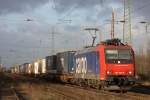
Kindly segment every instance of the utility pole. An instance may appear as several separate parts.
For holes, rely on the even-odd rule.
[[[145,25],[145,36],[144,34],[145,38],[144,44],[143,47],[144,45],[143,49],[145,48],[145,56],[146,55],[147,55],[149,51],[148,50],[148,27],[150,24],[149,22],[145,21],[141,21],[140,23]],[[143,51],[144,51],[144,50],[143,50]]]
[[[0,55],[0,71],[2,68],[2,57]]]
[[[145,24],[145,34],[149,33],[148,32],[148,27],[150,24],[150,23],[145,21],[142,21],[139,23],[144,24]]]
[[[51,54],[55,54],[55,27],[53,25],[52,29],[51,38]]]
[[[86,31],[89,31],[90,35],[91,33],[92,39],[92,45],[90,46],[94,46],[94,45],[96,38],[96,32],[100,30],[97,28],[85,28]],[[91,31],[95,31],[94,32],[92,35]]]
[[[111,39],[115,38],[114,37],[114,35],[115,29],[114,31],[115,25],[115,17],[114,13],[115,15],[114,8],[112,12],[112,16],[111,29]]]
[[[99,32],[99,42],[103,41],[102,40],[102,34],[100,30]]]
[[[124,1],[124,11],[123,22],[124,20],[123,25],[123,44],[125,41],[125,18],[126,14],[125,9],[126,9],[125,0]]]
[[[128,0],[128,5],[129,17],[129,32],[130,38],[129,36],[130,40],[129,39],[130,43],[131,44],[132,44],[132,40],[131,27],[132,27],[131,24],[131,3],[130,2],[132,1]]]
[[[56,29],[58,24],[65,23],[71,23],[73,21],[71,20],[67,20],[69,19],[63,20],[64,19],[59,19],[60,22],[58,22],[54,25],[53,25],[51,29],[51,34],[50,32],[51,36],[51,54],[55,54],[56,53],[55,46],[55,35],[57,35],[56,31],[54,30]],[[58,34],[59,34],[59,33],[58,32]]]

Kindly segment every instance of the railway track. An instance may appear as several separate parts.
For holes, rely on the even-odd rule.
[[[109,99],[112,98],[116,100],[122,99],[120,98],[122,97],[118,97],[118,94],[114,95],[112,93],[111,95],[106,92],[102,92],[94,90],[95,89],[86,89],[76,86],[78,87],[74,86],[64,85],[56,84],[58,85],[54,84],[56,85],[50,84],[52,85],[47,85],[47,87],[50,91],[55,90],[54,92],[56,93],[65,95],[67,98],[67,100],[99,100],[101,98],[103,100]],[[117,95],[117,97],[115,96]]]
[[[91,88],[87,88],[75,85],[67,84],[53,83],[34,80],[34,78],[27,82],[30,82],[34,84],[31,85],[37,84],[44,87],[48,94],[49,93],[53,93],[57,96],[56,100],[101,100],[112,100],[110,99],[117,100],[148,100],[150,97],[150,95],[143,94],[139,93],[130,92],[130,91],[126,93],[118,93],[105,91]],[[2,95],[2,99],[0,100],[30,100],[28,99],[24,99],[15,88],[11,88],[5,91],[5,89],[2,91],[6,92]],[[12,91],[10,95],[5,95],[8,91]],[[104,97],[103,99],[101,98]],[[32,81],[33,79],[33,82]],[[10,98],[12,99],[9,99]]]
[[[60,100],[98,100],[103,96],[104,96],[108,99],[112,98],[116,100],[121,100],[119,99],[126,100],[148,100],[146,99],[150,98],[150,95],[143,94],[139,93],[136,93],[128,91],[127,93],[120,93],[122,92],[118,93],[112,92],[100,90],[92,88],[87,88],[75,85],[69,84],[52,83],[42,82],[41,80],[40,84],[43,85],[44,85],[48,92],[52,92],[64,99],[57,98]],[[107,99],[103,99],[101,100],[105,100]]]
[[[148,100],[149,97],[150,99],[150,95],[148,95],[137,93],[129,92],[125,94],[123,94],[124,96],[132,98],[136,100]]]
[[[61,90],[57,88],[47,87],[48,92],[52,92],[56,94],[58,97],[57,99],[62,100],[79,100],[79,96],[75,96],[73,93],[73,95],[69,93],[71,92],[66,92],[66,90]]]
[[[128,92],[126,93],[117,93],[105,91],[93,89],[91,88],[84,88],[79,86],[71,85],[54,84],[48,83],[41,83],[38,85],[44,85],[45,89],[48,93],[53,93],[58,96],[57,97],[56,100],[100,100],[98,99],[104,100],[108,100],[106,99],[113,100],[111,99],[116,100],[147,100],[147,98],[150,98],[150,96],[148,95],[144,95],[144,94]],[[12,87],[13,88],[9,88],[3,89],[1,90],[1,94],[2,96],[0,100],[27,100],[29,99],[24,99],[16,89]],[[33,85],[34,87],[34,84]]]
[[[23,100],[21,99],[20,98],[16,90],[12,87],[11,88],[7,88],[1,89],[1,100]]]
[[[69,99],[66,100],[81,100],[81,98],[85,100],[89,100],[94,99],[92,100],[97,100],[103,96],[104,96],[108,99],[112,98],[113,99],[118,100],[122,99],[123,100],[148,100],[146,99],[150,98],[150,95],[143,94],[130,92],[124,93],[119,93],[111,92],[100,90],[90,88],[86,88],[74,85],[67,85],[69,84],[65,85],[57,84],[58,85],[50,84],[52,85],[47,85],[47,88],[51,90],[54,90],[56,94],[57,93],[61,95],[63,95]],[[78,91],[78,93],[75,92]],[[106,100],[105,98],[104,100]]]
[[[0,100],[28,100],[26,99],[25,99],[21,93],[16,89],[12,86],[13,87],[2,88],[0,91]]]
[[[150,98],[150,95],[138,93],[131,92],[129,91],[125,93],[119,92],[120,93],[115,93],[115,91],[111,92],[109,91],[99,90],[91,88],[86,88],[82,87],[82,89],[88,90],[89,91],[93,91],[93,92],[107,95],[112,96],[112,97],[115,96],[122,98],[127,98],[133,100],[148,100],[146,99]],[[76,86],[72,85],[75,87],[81,88],[81,87]]]

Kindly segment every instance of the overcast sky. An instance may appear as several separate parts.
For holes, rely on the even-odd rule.
[[[121,20],[123,15],[123,0],[0,0],[0,35],[1,33],[0,40],[0,55],[2,58],[2,63],[6,66],[11,66],[14,64],[19,64],[27,62],[31,62],[38,58],[42,58],[46,56],[51,54],[52,47],[51,42],[52,39],[51,34],[53,30],[55,34],[55,49],[58,51],[72,49],[82,48],[82,47],[91,43],[91,37],[89,33],[83,30],[87,27],[96,27],[101,30],[97,34],[98,37],[96,41],[98,43],[100,40],[100,32],[101,34],[103,40],[110,38],[110,24],[112,8],[114,8],[116,15],[115,13],[116,20]],[[145,39],[144,35],[144,25],[138,23],[143,20],[149,22],[150,16],[149,10],[150,8],[150,0],[132,0],[131,3],[132,29],[133,41],[133,45],[136,49],[143,44]],[[116,26],[115,31],[115,36],[122,39],[122,23],[116,23],[115,26]],[[140,38],[140,43],[135,45]],[[32,19],[32,21],[25,21],[28,19]],[[146,36],[149,37],[149,35]]]

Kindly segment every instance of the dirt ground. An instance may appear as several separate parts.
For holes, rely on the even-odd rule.
[[[0,77],[1,81],[0,82],[0,86],[1,88],[10,87],[14,86],[15,88],[18,92],[21,97],[25,99],[22,100],[149,100],[150,98],[150,88],[148,87],[142,87],[138,86],[133,88],[132,90],[125,94],[108,92],[96,91],[87,90],[79,87],[76,87],[58,83],[48,82],[43,81],[39,80],[30,79],[26,77],[21,76],[16,76],[12,75],[4,76],[1,75]]]
[[[147,98],[150,98],[150,95],[145,95],[140,97],[136,97],[135,93],[133,98],[132,96],[131,98],[130,94],[125,94],[116,93],[114,96],[113,93],[108,94],[104,92],[104,93],[90,91],[78,88],[71,87],[69,86],[65,86],[61,84],[44,84],[46,85],[39,83],[41,84],[29,83],[21,83],[18,88],[22,89],[25,92],[22,94],[28,94],[28,100],[150,100]]]
[[[44,85],[33,84],[29,83],[23,83],[25,84],[20,84],[20,86],[16,88],[18,88],[19,91],[19,89],[23,90],[24,94],[28,94],[30,100],[60,100],[56,94],[48,91],[47,87],[46,89]]]
[[[91,93],[93,94],[87,92],[87,94],[84,90],[76,89],[73,88],[72,90],[70,87],[63,87],[60,85],[50,84],[52,85],[47,86],[40,84],[28,83],[24,83],[26,84],[21,84],[18,88],[19,90],[19,88],[23,90],[25,92],[22,94],[28,94],[30,100],[100,100],[98,99],[105,100],[121,100],[116,97],[108,96],[107,96],[104,94],[100,96],[100,95],[95,94]],[[60,91],[62,92],[59,92]]]

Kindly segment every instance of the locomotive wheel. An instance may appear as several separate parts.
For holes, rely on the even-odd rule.
[[[101,90],[104,90],[105,92],[106,88],[106,82],[104,80],[101,84]]]

